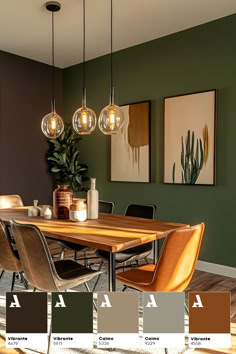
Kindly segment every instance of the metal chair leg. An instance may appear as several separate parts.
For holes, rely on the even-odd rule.
[[[1,279],[5,271],[6,270],[2,270],[1,274],[0,275],[0,279]]]
[[[100,279],[101,275],[100,273],[99,276],[97,278],[92,291],[94,292]],[[98,269],[98,271],[100,271],[102,267],[103,263],[103,261],[102,261]]]
[[[84,257],[84,263],[85,267],[88,267],[88,261],[87,256],[87,252],[88,251],[84,250],[84,255],[85,259]]]
[[[86,281],[84,284],[88,292],[92,292],[91,291]],[[96,312],[97,312],[97,308],[94,298],[93,300],[93,304]]]
[[[74,260],[77,261],[77,250],[75,250],[74,253]]]
[[[52,317],[51,319],[50,328],[48,342],[47,354],[51,353],[50,352],[51,344],[51,340],[52,326]]]
[[[36,290],[36,287],[34,287],[33,292],[36,292],[37,288]]]
[[[126,291],[128,287],[127,286],[124,286],[123,290],[122,288],[122,292]]]
[[[14,288],[15,278],[16,273],[14,271],[13,273],[12,279],[11,292],[12,292]]]
[[[27,280],[24,278],[23,272],[20,273],[21,281],[24,285],[26,290],[28,290],[29,289]]]
[[[189,311],[186,303],[185,301],[185,310],[187,314],[188,315],[189,315]]]

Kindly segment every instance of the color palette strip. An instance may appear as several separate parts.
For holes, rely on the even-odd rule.
[[[185,312],[184,308],[185,298],[184,293],[162,292],[155,292],[151,293],[143,293],[143,337],[142,346],[148,348],[184,348],[185,344],[185,333],[184,320]]]
[[[51,328],[51,345],[55,348],[93,348],[93,340],[96,336],[97,347],[102,349],[111,348],[141,348],[148,349],[167,348],[185,348],[185,294],[180,292],[152,292],[146,293],[130,292],[122,293],[97,292],[97,331],[95,335],[93,327],[96,315],[93,297],[93,293],[72,292],[52,293],[51,310],[52,315]],[[48,302],[47,293],[40,292],[34,293],[23,292],[19,293],[6,293],[6,348],[19,348],[46,349],[48,345]],[[230,319],[231,309],[230,292],[191,292],[189,296],[189,328],[188,339],[190,348],[231,348]],[[139,316],[140,306],[139,299],[142,295],[143,323],[143,333],[139,333]]]
[[[139,293],[113,293],[105,292],[103,293],[98,293],[97,298],[98,303],[97,324],[97,348],[137,348],[140,346],[139,333]]]
[[[48,328],[47,324],[48,320],[47,299],[47,293],[13,293],[6,293],[6,347],[11,348],[26,348],[24,347],[33,348],[47,348],[48,342]]]
[[[231,305],[230,293],[226,292],[194,292],[189,294],[189,344],[190,348],[231,348],[230,322]]]
[[[52,316],[52,346],[59,348],[93,348],[93,293],[84,293],[70,292],[68,293],[52,293],[52,299],[51,310]]]

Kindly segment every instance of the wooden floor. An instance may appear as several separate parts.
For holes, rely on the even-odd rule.
[[[207,354],[236,353],[236,279],[232,278],[205,272],[196,270],[188,288],[186,290],[186,297],[189,291],[207,291],[211,292],[218,291],[227,291],[231,292],[231,311],[232,315],[231,322],[231,339],[232,349],[200,349],[194,350],[198,353]],[[51,253],[57,258],[60,251],[60,247],[56,244],[53,241],[50,245]],[[65,258],[73,258],[75,254],[71,251],[67,250],[65,252]],[[90,257],[94,256],[94,251],[91,249],[89,249],[88,253]],[[94,259],[90,262],[95,263],[99,262],[99,259]],[[83,256],[83,253],[79,253],[79,257]],[[217,322],[217,313],[215,319]]]

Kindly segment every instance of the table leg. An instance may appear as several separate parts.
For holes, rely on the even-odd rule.
[[[158,239],[154,241],[153,254],[154,258],[153,256],[153,260],[154,264],[156,264],[158,260],[160,251],[160,240]]]
[[[108,271],[109,281],[109,292],[113,292],[116,291],[116,279],[115,264],[115,253],[110,252],[109,255],[109,267]]]

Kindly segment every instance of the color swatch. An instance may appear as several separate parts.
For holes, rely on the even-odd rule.
[[[185,314],[184,306],[185,298],[184,293],[178,292],[150,292],[148,293],[143,293],[143,346],[147,348],[183,348],[185,344],[184,325],[184,318]]]
[[[138,348],[140,344],[139,341],[139,293],[119,293],[99,292],[97,296],[98,296],[97,330],[97,348]]]
[[[230,292],[194,292],[189,294],[189,346],[192,348],[231,348],[230,322],[230,314],[231,310],[230,301]]]
[[[23,348],[27,347],[34,348],[47,348],[48,339],[47,330],[48,311],[47,308],[47,293],[39,292],[41,293],[15,292],[8,293],[6,295],[6,347],[13,348]]]
[[[52,346],[59,348],[93,348],[93,293],[72,292],[52,293]]]

